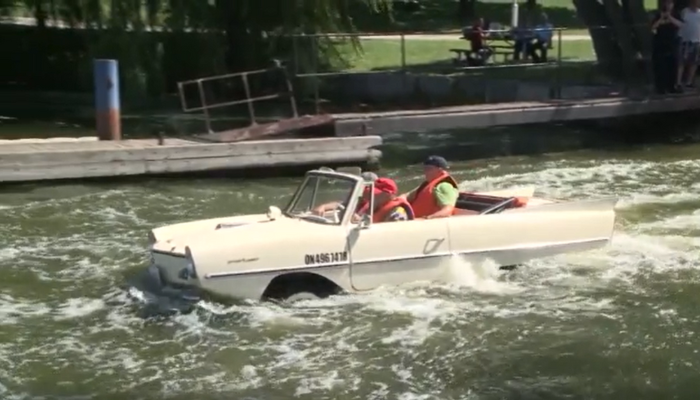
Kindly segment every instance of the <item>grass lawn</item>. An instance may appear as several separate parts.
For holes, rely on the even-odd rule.
[[[590,35],[590,32],[588,28],[575,28],[573,29],[567,28],[562,30],[562,36],[573,35],[577,36],[580,35]],[[457,34],[461,35],[463,29],[455,29],[453,30],[447,30],[441,31],[435,34]],[[432,34],[434,33],[424,33],[427,34]]]
[[[397,10],[393,11],[393,20],[377,15],[357,15],[355,19],[358,29],[367,32],[423,31],[428,32],[435,32],[456,30],[462,28],[462,23],[457,16],[458,4],[457,0],[419,0],[423,8],[413,13]],[[551,22],[556,26],[572,28],[585,28],[584,24],[578,19],[572,0],[538,0],[538,3],[548,15]],[[476,4],[476,14],[490,21],[508,24],[510,20],[512,0],[478,0]],[[646,10],[655,10],[657,0],[643,0]],[[525,2],[523,0],[519,0],[520,5]]]
[[[537,0],[538,5],[548,8],[561,7],[567,8],[573,10],[575,9],[572,0]],[[512,4],[512,0],[477,0],[482,6],[490,4],[505,4],[510,5]],[[644,0],[644,4],[646,9],[652,9],[656,8],[657,0]],[[522,0],[518,1],[522,3]]]
[[[361,40],[362,50],[360,54],[354,54],[349,45],[341,45],[341,51],[345,53],[349,63],[347,70],[356,71],[401,69],[401,40],[377,40]],[[452,66],[453,53],[449,52],[450,48],[465,49],[469,47],[468,43],[463,40],[405,40],[406,54],[406,68]],[[595,56],[590,40],[572,40],[570,41],[562,41],[562,60],[594,60]],[[554,48],[549,51],[549,58],[556,58],[558,50],[556,42]],[[506,45],[496,41],[491,44],[500,45]],[[496,61],[502,62],[501,56],[497,56]]]
[[[450,48],[467,48],[468,44],[463,40],[406,40],[406,68],[417,72],[449,74],[465,74],[482,77],[486,79],[514,79],[537,82],[552,82],[559,81],[564,84],[604,84],[609,82],[597,70],[594,53],[591,42],[587,40],[578,40],[562,41],[562,64],[541,64],[537,65],[527,64],[503,64],[499,55],[497,63],[491,64],[492,67],[480,68],[456,69],[452,63],[452,55],[449,51]],[[362,51],[357,55],[348,44],[339,45],[341,50],[350,64],[344,70],[350,72],[397,70],[401,68],[401,40],[361,40]],[[549,52],[550,60],[556,58],[558,49],[556,44]],[[491,42],[498,45],[503,43]]]

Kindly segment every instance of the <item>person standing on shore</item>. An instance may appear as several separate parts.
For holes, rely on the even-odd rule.
[[[681,41],[679,51],[679,64],[676,77],[676,91],[682,91],[684,86],[690,88],[694,87],[694,82],[698,64],[700,60],[700,17],[699,0],[689,0],[688,7],[682,10],[680,15],[682,23],[679,30],[679,34]],[[683,83],[685,76],[685,86]]]
[[[674,4],[673,0],[664,0],[654,17],[652,24],[653,39],[652,44],[652,60],[655,88],[658,94],[674,93],[678,91],[675,84],[676,76],[678,68],[677,64],[678,52],[679,29],[684,23],[680,20],[680,16],[674,9]]]

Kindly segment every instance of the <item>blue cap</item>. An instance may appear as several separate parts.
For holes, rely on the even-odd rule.
[[[449,167],[447,162],[444,157],[434,155],[429,157],[424,161],[423,165],[428,165],[436,167],[443,169],[448,169]]]

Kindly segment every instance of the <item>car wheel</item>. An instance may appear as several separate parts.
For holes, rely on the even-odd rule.
[[[273,279],[265,290],[261,297],[262,300],[270,300],[280,302],[290,302],[302,300],[320,299],[328,297],[341,292],[341,288],[331,281],[324,277],[310,273],[304,272],[281,275]]]
[[[290,295],[284,300],[287,302],[294,302],[306,300],[317,300],[321,298],[321,297],[311,292],[307,292],[303,291],[305,292],[298,292]]]

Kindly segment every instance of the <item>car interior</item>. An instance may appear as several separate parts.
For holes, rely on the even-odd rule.
[[[523,207],[527,204],[527,198],[490,196],[470,193],[460,193],[459,197],[456,204],[458,211],[455,215],[471,215],[480,214],[478,215],[499,213],[507,209]]]

